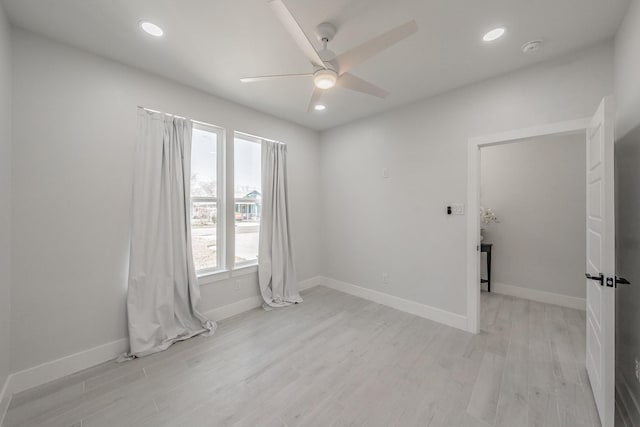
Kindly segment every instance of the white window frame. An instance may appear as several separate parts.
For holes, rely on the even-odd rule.
[[[234,148],[232,151],[232,162],[234,166],[232,176],[230,177],[232,185],[231,186],[232,191],[229,197],[231,205],[231,210],[233,213],[233,219],[229,222],[234,225],[230,228],[233,230],[229,240],[233,240],[233,246],[234,252],[230,258],[233,263],[233,270],[243,269],[259,265],[259,258],[241,262],[236,262],[235,245],[236,238],[235,227],[236,223],[235,206],[235,144],[236,138],[255,143],[261,147],[264,139],[244,132],[234,131],[233,134],[233,138],[231,142]],[[261,194],[262,192],[262,182],[261,184]]]
[[[199,201],[206,201],[209,199],[216,202],[217,219],[216,224],[216,267],[201,269],[196,271],[196,275],[200,278],[208,276],[225,271],[226,267],[226,209],[225,184],[226,180],[225,165],[225,143],[226,137],[224,128],[201,122],[193,121],[193,128],[199,130],[216,134],[216,177],[217,181],[216,198],[198,197],[193,199],[202,199]],[[190,195],[190,208],[192,200]]]

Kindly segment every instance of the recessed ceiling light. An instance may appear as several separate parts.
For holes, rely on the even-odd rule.
[[[491,42],[496,40],[503,36],[505,33],[505,28],[500,27],[492,30],[488,32],[483,36],[483,40],[486,42]]]
[[[151,35],[157,37],[161,37],[164,33],[162,29],[157,25],[148,21],[140,21],[139,25],[142,30]]]
[[[326,106],[322,104],[316,104],[314,107],[315,110],[318,111],[324,111],[326,108]]]

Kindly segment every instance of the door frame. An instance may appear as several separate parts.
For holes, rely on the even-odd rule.
[[[479,333],[480,317],[480,228],[480,149],[484,147],[497,146],[533,138],[554,135],[562,135],[586,132],[593,117],[587,117],[581,119],[544,124],[532,127],[511,130],[503,132],[469,138],[468,142],[467,189],[467,285],[467,327],[468,331],[475,334]]]

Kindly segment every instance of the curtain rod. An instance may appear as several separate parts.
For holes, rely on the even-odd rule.
[[[239,131],[235,131],[235,133],[257,139],[269,142],[280,144],[285,144],[282,142],[278,141],[258,136],[248,133]],[[187,119],[186,117],[180,116],[173,114],[151,109],[146,107],[140,106],[138,104],[138,108],[151,112],[156,113],[163,114],[172,117],[183,119]],[[193,123],[208,126],[218,128],[222,128],[219,126],[208,123],[192,119],[188,119]]]
[[[187,119],[186,117],[173,114],[160,111],[141,106],[136,106],[140,109],[151,112],[156,113],[163,114],[172,117],[188,120],[196,124],[204,125],[217,128],[222,128],[219,126],[217,126],[213,124],[192,119]]]
[[[235,131],[236,134],[244,135],[245,136],[256,139],[279,144],[285,144],[282,142],[278,141],[262,137],[248,133],[239,131]]]

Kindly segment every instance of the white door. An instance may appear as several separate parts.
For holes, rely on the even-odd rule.
[[[586,253],[587,269],[587,307],[586,366],[594,397],[603,427],[614,427],[615,325],[615,238],[614,207],[614,140],[612,99],[608,97],[603,100],[587,131],[587,249]]]

